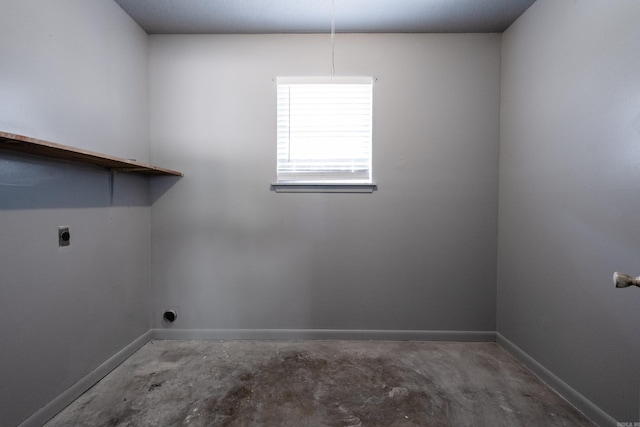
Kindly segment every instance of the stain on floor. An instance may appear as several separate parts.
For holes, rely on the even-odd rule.
[[[326,341],[151,341],[49,422],[45,427],[70,426],[429,426],[595,426],[592,422],[554,392],[519,362],[495,343]]]

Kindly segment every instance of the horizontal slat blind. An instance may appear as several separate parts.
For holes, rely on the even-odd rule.
[[[334,182],[371,183],[372,99],[372,86],[371,79],[366,83],[342,82],[330,79],[326,82],[302,83],[283,82],[279,78],[277,89],[277,182]]]

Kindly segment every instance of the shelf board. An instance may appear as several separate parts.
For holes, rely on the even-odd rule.
[[[159,175],[182,176],[184,173],[136,161],[103,154],[29,137],[0,131],[0,149],[4,149],[18,152],[25,153],[57,159],[81,162],[104,167],[119,172],[130,172],[151,175]]]

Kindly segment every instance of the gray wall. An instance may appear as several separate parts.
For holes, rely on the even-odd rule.
[[[262,35],[150,36],[150,135],[153,161],[183,170],[186,176],[169,189],[163,180],[153,180],[152,235],[153,327],[164,328],[159,316],[164,308],[177,307],[181,313],[172,328],[211,329],[327,329],[495,331],[498,149],[499,128],[500,35],[337,35],[336,40],[336,74],[377,76],[374,88],[374,124],[373,173],[380,190],[372,194],[277,194],[269,190],[275,175],[275,77],[285,75],[328,75],[331,69],[329,35]]]
[[[3,316],[0,327],[0,426],[12,426],[18,424],[149,329],[150,239],[149,187],[147,178],[124,175],[111,176],[103,169],[0,152],[0,311]],[[147,86],[147,36],[112,0],[88,1],[81,0],[47,1],[3,0],[0,4],[0,129],[128,158],[148,159]],[[57,226],[71,226],[71,247],[57,247]]]
[[[0,425],[16,425],[149,329],[149,294],[154,328],[168,328],[159,319],[164,308],[178,308],[180,316],[173,329],[291,329],[493,331],[497,331],[596,404],[621,421],[637,420],[640,367],[638,290],[614,290],[610,281],[614,270],[638,274],[638,200],[640,113],[639,4],[633,0],[562,2],[540,0],[502,36],[498,35],[337,35],[335,64],[339,75],[374,75],[374,176],[380,189],[372,194],[276,194],[268,188],[275,175],[275,86],[271,78],[282,75],[327,75],[330,69],[330,46],[327,35],[211,36],[151,36],[149,52],[146,35],[112,2],[9,0],[0,3],[0,129],[125,157],[153,162],[186,172],[184,179],[142,177],[110,174],[102,169],[0,152],[0,308],[5,317],[0,326]],[[57,226],[71,225],[72,246],[57,248]],[[498,156],[500,160],[500,201],[498,222]]]
[[[503,34],[499,217],[498,331],[584,396],[620,421],[638,421],[640,366],[640,292],[636,289],[614,289],[610,279],[615,270],[640,275],[640,214],[640,78],[640,2],[629,0],[610,2],[595,0],[567,1],[539,0]]]

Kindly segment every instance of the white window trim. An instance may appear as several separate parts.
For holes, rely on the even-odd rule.
[[[371,177],[371,181],[359,182],[355,180],[351,182],[347,180],[343,181],[320,181],[316,182],[310,181],[296,181],[276,180],[271,183],[272,190],[279,193],[371,193],[377,189],[377,185]],[[362,84],[372,84],[376,79],[372,77],[362,77],[358,76],[346,77],[345,76],[335,77],[295,76],[297,77],[277,77],[275,80],[276,84],[316,84],[327,83]]]
[[[371,193],[377,189],[377,184],[373,183],[359,184],[337,183],[300,183],[282,182],[284,183],[273,182],[271,185],[272,189],[277,193]]]

